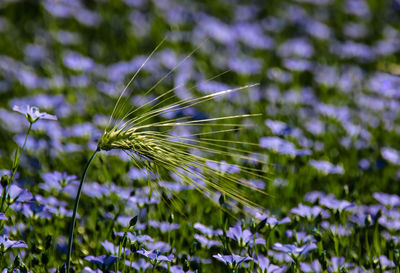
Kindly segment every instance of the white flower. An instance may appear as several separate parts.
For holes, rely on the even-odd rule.
[[[34,106],[30,106],[28,105],[24,106],[20,106],[14,105],[13,108],[13,110],[20,113],[25,115],[26,119],[31,123],[33,123],[40,119],[57,120],[57,118],[55,115],[51,115],[44,112],[40,112],[38,107]]]

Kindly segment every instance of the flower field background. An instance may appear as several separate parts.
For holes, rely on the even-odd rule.
[[[190,155],[208,158],[203,165],[214,170],[216,185],[234,177],[255,190],[244,190],[258,208],[244,206],[215,188],[206,197],[174,172],[163,173],[162,177],[148,170],[155,161],[151,155],[136,153],[143,161],[140,165],[123,150],[101,151],[92,163],[83,186],[75,232],[70,272],[400,272],[400,1],[348,0],[193,1],[99,0],[1,0],[0,5],[0,172],[1,177],[0,238],[0,266],[3,272],[65,272],[71,216],[80,179],[86,162],[97,146],[119,96],[135,73],[146,62],[141,71],[128,89],[134,95],[126,98],[130,105],[145,111],[158,102],[157,97],[172,89],[175,102],[210,95],[208,101],[150,118],[150,124],[189,117],[196,126],[169,126],[168,135],[172,138],[201,143],[198,136],[204,135],[222,151],[208,153],[193,146],[184,146]],[[205,126],[196,122],[226,116],[241,116]],[[218,92],[245,86],[259,84],[221,96],[212,96]],[[236,156],[238,151],[245,151],[246,157]],[[157,46],[160,46],[146,63],[147,58]],[[229,131],[223,128],[228,124],[235,124]],[[231,190],[241,189],[240,185],[233,184]]]

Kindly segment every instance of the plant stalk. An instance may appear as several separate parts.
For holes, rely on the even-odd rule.
[[[26,144],[28,137],[32,127],[33,123],[30,123],[30,125],[27,132],[23,145],[21,149],[21,155],[23,154]]]
[[[8,194],[8,188],[12,183],[15,175],[17,171],[19,165],[19,161],[24,151],[28,137],[32,127],[33,123],[30,123],[28,130],[26,134],[24,142],[20,152],[18,151],[19,147],[14,155],[14,161],[16,160],[15,167],[13,162],[13,166],[11,176],[9,179],[9,181],[8,185],[3,188],[1,205],[0,208],[0,212],[3,212],[3,208]],[[17,158],[15,158],[15,157],[19,157]]]
[[[72,250],[73,240],[74,231],[76,219],[77,209],[78,209],[79,201],[83,184],[87,171],[89,167],[95,156],[100,150],[101,149],[97,148],[87,163],[81,178],[77,193],[75,200],[74,208],[72,217],[72,221],[70,227],[67,258],[66,265],[66,272],[69,273],[70,267],[70,262]]]

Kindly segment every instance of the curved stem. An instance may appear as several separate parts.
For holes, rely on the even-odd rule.
[[[13,180],[18,168],[19,164],[20,157],[21,157],[24,151],[27,140],[32,127],[33,123],[30,123],[28,130],[26,134],[25,138],[21,151],[18,151],[19,148],[17,148],[17,150],[14,156],[14,161],[13,163],[11,176],[10,176],[8,185],[3,188],[2,195],[2,199],[0,208],[0,212],[3,212],[3,208],[8,194],[8,186],[12,184]],[[15,165],[14,167],[14,162],[16,162]]]
[[[73,238],[76,219],[77,209],[78,209],[79,201],[83,184],[87,171],[91,163],[95,156],[100,150],[101,149],[97,148],[87,163],[81,178],[77,193],[75,200],[74,208],[72,217],[72,221],[71,223],[69,236],[68,249],[66,265],[66,272],[69,273],[70,266],[70,262],[72,250]]]
[[[25,148],[29,133],[30,133],[33,123],[30,123],[30,125],[27,132],[23,145],[21,149],[21,155],[22,155]]]

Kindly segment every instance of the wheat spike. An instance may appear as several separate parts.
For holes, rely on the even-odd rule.
[[[88,169],[96,154],[102,150],[107,151],[116,149],[124,151],[130,155],[135,165],[146,168],[150,173],[158,174],[173,173],[184,182],[192,186],[207,197],[211,197],[217,192],[225,195],[230,198],[226,201],[231,207],[240,209],[237,204],[257,209],[258,204],[252,200],[247,193],[249,188],[265,194],[265,193],[252,187],[250,183],[244,182],[241,175],[257,177],[264,177],[265,172],[245,166],[240,166],[240,174],[224,172],[212,166],[209,162],[220,163],[191,153],[190,150],[195,149],[207,154],[218,154],[238,160],[255,161],[265,165],[261,160],[253,160],[245,149],[228,147],[217,139],[213,139],[211,135],[235,131],[244,125],[233,123],[227,121],[255,116],[258,114],[244,114],[198,120],[192,120],[188,117],[178,118],[164,121],[150,122],[155,118],[167,113],[183,110],[228,94],[250,88],[259,84],[253,84],[225,90],[196,98],[180,100],[168,104],[176,98],[173,91],[182,86],[177,86],[136,108],[132,109],[130,105],[130,96],[128,88],[148,61],[162,44],[164,39],[153,51],[130,80],[120,95],[115,105],[106,128],[100,139],[96,150],[89,160],[82,175],[75,201],[69,237],[66,267],[68,273],[70,268],[70,258],[72,253],[73,235],[77,212],[82,186]],[[200,128],[204,126],[215,127],[223,127],[224,129],[181,136],[176,136],[169,134],[169,129],[183,126],[192,126]],[[200,48],[201,44],[173,68],[152,87],[144,93],[144,97],[153,90],[185,61]],[[242,145],[257,145],[249,143],[229,140],[224,143]],[[179,208],[183,203],[173,199],[172,203]],[[138,114],[139,110],[150,105],[149,109],[142,114]],[[159,187],[156,181],[150,186]],[[225,73],[224,72],[206,81],[211,80]],[[220,125],[220,121],[227,122]],[[193,86],[189,90],[197,87]]]

